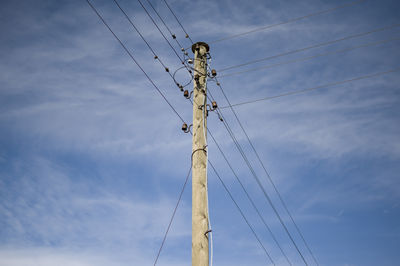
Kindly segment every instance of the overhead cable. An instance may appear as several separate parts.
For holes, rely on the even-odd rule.
[[[366,1],[367,0],[358,0],[349,3],[324,10],[309,14],[304,16],[298,17],[291,19],[278,23],[266,26],[261,27],[245,32],[228,36],[209,42],[207,43],[211,44],[216,43],[223,41],[229,40],[235,38],[252,33],[261,31],[269,29],[275,27],[302,20],[311,17],[331,12],[340,9],[358,4],[359,4]]]
[[[171,218],[168,225],[167,229],[165,233],[161,244],[155,260],[154,265],[154,266],[156,265],[166,240],[168,234],[173,221],[178,207],[180,203],[181,199],[185,189],[188,182],[189,177],[191,172],[192,167],[190,167],[181,190],[179,195],[178,200],[173,211]]]
[[[114,32],[110,27],[108,24],[89,0],[86,0],[89,5],[97,15],[103,23],[112,34],[129,56],[139,68],[150,82],[153,86],[167,103],[178,117],[179,117],[182,122],[184,122],[184,120],[183,119],[172,105],[158,87],[149,76],[133,56],[132,54],[127,48],[124,44]]]
[[[154,59],[158,60],[165,70],[169,75],[173,81],[181,90],[188,85],[189,85],[190,81],[186,84],[182,85],[177,82],[175,78],[176,73],[181,69],[186,68],[189,72],[192,77],[192,75],[190,69],[189,70],[186,64],[174,71],[174,74],[171,74],[171,72],[169,68],[163,63],[161,59],[156,53],[149,43],[130,18],[125,11],[120,5],[117,0],[113,0],[120,10],[124,15],[131,25],[140,36],[141,38],[146,44],[149,49],[152,53],[154,57]]]
[[[216,140],[212,133],[208,130],[209,135],[210,135],[229,167],[236,179],[239,184],[246,195],[252,206],[255,210],[257,214],[268,231],[275,243],[276,244],[287,261],[289,265],[292,265],[288,257],[277,240],[275,236],[265,220],[258,209],[253,200],[250,196],[247,190],[244,186],[238,175],[233,168],[231,164],[227,158],[225,154]]]
[[[272,68],[283,65],[293,63],[305,61],[316,58],[328,55],[342,53],[354,50],[361,48],[367,47],[399,40],[400,40],[400,37],[394,37],[396,38],[392,38],[374,42],[372,42],[351,47],[327,52],[314,55],[291,60],[285,61],[278,63],[260,67],[248,69],[243,71],[235,72],[222,75],[219,77],[222,78],[237,75],[250,72],[267,69]]]
[[[233,141],[235,145],[245,162],[256,182],[273,211],[289,238],[296,250],[305,264],[305,265],[309,265],[308,264],[304,256],[295,241],[292,235],[283,221],[275,205],[272,201],[262,184],[252,165],[251,164],[243,150],[240,144],[236,138],[232,130],[221,112],[220,113],[221,117],[223,118],[222,121],[229,134]]]
[[[160,63],[173,79],[174,79],[169,69],[163,62],[160,57],[156,54],[154,50],[150,45],[143,35],[135,25],[133,22],[124,10],[120,5],[117,0],[113,0],[114,2],[120,10],[124,15],[131,25],[140,36],[141,38],[146,44],[149,49],[152,53],[154,57],[154,59],[158,60]]]
[[[177,37],[171,30],[167,25],[164,20],[160,15],[158,11],[155,8],[152,3],[148,0],[146,0],[156,14],[168,31],[173,39],[174,39],[180,48],[182,49],[183,47],[178,40]]]
[[[233,104],[231,105],[232,107],[245,105],[254,103],[273,99],[292,95],[304,93],[310,91],[319,89],[333,86],[347,83],[359,80],[367,79],[369,78],[376,77],[395,72],[400,71],[400,68],[397,68],[383,72],[380,72],[368,75],[357,77],[350,79],[335,82],[322,85],[314,87],[298,90],[293,91],[273,96],[266,97],[254,100],[247,101]],[[222,107],[218,107],[221,109],[230,108],[230,106],[224,106]]]
[[[159,27],[150,14],[141,1],[142,0],[137,0],[142,7],[145,12],[149,18],[150,18],[152,22],[158,30],[168,44],[171,48],[177,57],[178,57],[182,64],[184,64],[184,63],[183,59],[179,56],[175,49],[164,34]]]
[[[176,81],[175,76],[175,75],[177,71],[175,71],[173,75],[172,75],[170,71],[161,60],[159,56],[155,53],[154,49],[150,46],[149,42],[145,39],[143,35],[134,24],[127,14],[124,10],[116,0],[114,0],[115,3],[124,15],[131,25],[140,36],[150,50],[153,54],[154,55],[154,59],[157,59],[163,66],[166,71],[172,79],[177,86],[182,90],[187,85],[183,86],[182,86]],[[190,74],[192,76],[193,76],[191,71],[187,66],[185,63],[185,59],[182,60],[180,56],[179,56],[174,48],[165,36],[154,20],[147,11],[143,4],[138,0],[142,7],[146,12],[149,17],[157,28],[175,54],[184,66],[178,69],[186,68]],[[152,7],[157,14],[159,14],[158,13],[151,4],[150,2],[149,2]],[[180,45],[178,41],[177,40],[178,45]],[[187,54],[186,52],[183,54]],[[160,19],[162,20],[161,16]],[[167,27],[166,23],[165,26]]]
[[[175,14],[170,6],[167,2],[166,0],[163,0],[166,5],[173,15],[180,26],[185,34],[185,36],[187,39],[188,37],[190,41],[193,45],[193,42],[189,35],[178,18]]]
[[[293,50],[275,55],[266,57],[263,58],[250,61],[240,64],[223,68],[218,70],[218,72],[222,72],[228,70],[241,67],[252,64],[260,62],[265,61],[284,56],[304,51],[311,49],[320,47],[336,43],[342,41],[360,37],[368,35],[374,33],[394,28],[400,26],[400,24],[394,24],[392,25],[375,29],[370,31],[344,37],[330,41],[320,43],[310,46]]]
[[[279,196],[280,201],[287,213],[295,227],[302,240],[313,259],[316,264],[319,265],[319,264],[310,247],[297,224],[294,219],[288,208],[281,195],[281,194],[277,188],[270,175],[260,157],[244,127],[235,111],[232,106],[226,94],[217,78],[215,78],[220,89],[224,97],[228,103],[230,108],[247,139],[250,145],[258,160],[267,176],[270,183],[274,189],[275,193]],[[222,116],[223,116],[222,112],[220,109],[221,115]]]

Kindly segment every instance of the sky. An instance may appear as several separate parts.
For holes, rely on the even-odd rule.
[[[182,132],[179,119],[85,1],[3,0],[0,10],[0,190],[0,266],[97,266],[153,265],[171,216],[191,163],[191,136]],[[346,4],[348,0],[263,1],[211,0],[198,1],[168,0],[170,5],[194,42],[202,41],[210,44],[211,67],[217,70],[220,83],[231,103],[235,104],[388,71],[396,71],[372,77],[277,98],[235,106],[235,111],[303,235],[320,265],[398,265],[400,238],[400,113],[399,64],[400,59],[399,2],[394,0],[362,1],[346,7],[219,42],[215,40]],[[216,176],[209,167],[208,175],[210,219],[213,232],[213,265],[272,265]],[[112,0],[92,0],[93,4],[188,125],[192,123],[192,107]],[[208,118],[208,126],[292,264],[305,265],[264,196],[217,115],[213,111]],[[208,156],[277,266],[289,265],[249,202],[214,142],[208,138]],[[189,180],[157,265],[191,265],[191,184]],[[315,263],[284,209],[230,109],[222,108],[223,114],[308,264]],[[171,72],[181,67],[180,62],[137,1],[119,0],[121,6]],[[161,0],[149,0],[185,49],[191,46],[176,20]],[[370,31],[376,32],[225,71],[218,71],[231,66]],[[221,108],[228,105],[220,89],[211,80],[207,86]],[[142,1],[180,56],[180,49],[146,2]],[[190,75],[182,69],[175,75],[180,83],[190,83]],[[238,74],[233,73],[261,67],[265,68]]]

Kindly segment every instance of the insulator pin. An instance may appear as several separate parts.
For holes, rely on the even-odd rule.
[[[217,76],[217,73],[215,69],[213,69],[212,68],[211,73],[213,77]]]
[[[192,127],[192,123],[189,127],[186,123],[183,123],[182,128],[182,132],[183,130],[185,134],[186,133],[190,132],[190,128]]]
[[[186,132],[188,129],[188,125],[185,123],[183,123],[182,127],[182,131]]]

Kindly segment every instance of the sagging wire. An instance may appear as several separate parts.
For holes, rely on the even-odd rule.
[[[177,203],[176,204],[169,222],[167,229],[165,233],[160,247],[157,254],[154,264],[154,266],[156,265],[160,256],[161,252],[163,248],[168,235],[170,229],[180,203],[187,184],[189,179],[190,173],[192,169],[192,167],[190,167],[190,168],[185,179],[185,181],[180,192]]]
[[[178,72],[179,71],[184,68],[187,69],[187,66],[183,66],[175,70],[172,76],[173,79],[175,83],[179,88],[182,92],[183,91],[185,87],[186,87],[192,83],[194,77],[193,76],[191,71],[189,70],[191,69],[188,70],[191,75],[191,79],[185,84],[183,85],[179,83],[176,79],[176,77],[175,77]]]
[[[175,18],[182,29],[183,30],[185,34],[185,38],[188,38],[193,45],[193,42],[189,35],[178,18],[174,12],[173,11],[169,4],[165,1],[167,0],[164,0],[164,2]]]
[[[227,124],[227,123],[223,121],[224,124],[228,132],[231,136],[233,141],[235,142],[236,146],[241,154],[246,163],[253,175],[264,195],[268,201],[271,207],[275,213],[280,222],[284,228],[289,237],[302,259],[305,264],[308,265],[308,264],[304,257],[302,253],[299,249],[293,238],[288,230],[286,226],[283,222],[280,216],[270,198],[261,184],[259,179],[254,171],[254,170],[244,153],[240,145],[237,141],[230,128]],[[224,92],[216,77],[216,71],[214,76],[214,74],[212,75],[215,79],[217,83],[229,104],[229,101]],[[233,113],[234,112],[235,116],[239,123],[241,125],[240,121],[233,110],[232,108]],[[313,253],[310,252],[314,258]],[[223,119],[222,113],[221,111],[221,115]],[[241,126],[243,130],[244,131],[243,127]],[[250,140],[249,141],[251,144]],[[305,242],[304,238],[303,239]],[[316,262],[315,258],[314,259]]]
[[[286,259],[290,266],[292,264],[277,240],[269,227],[259,212],[253,201],[248,194],[246,190],[243,186],[242,183],[233,170],[229,162],[227,160],[227,162],[234,174],[238,181],[241,185],[248,197],[248,198],[259,215],[261,219],[277,245]],[[217,75],[216,71],[208,66],[208,74],[207,76],[212,80],[216,82],[217,86],[221,86],[220,85],[216,77]],[[230,128],[226,123],[228,122],[225,122],[223,116],[218,107],[219,106],[215,106],[214,110],[217,112],[219,119],[223,122],[229,133],[229,134],[234,134],[232,133]],[[210,98],[207,94],[207,96],[210,100],[211,101],[215,102],[213,95],[212,97],[211,91],[208,92],[210,96]],[[217,143],[216,144],[220,151],[223,155],[226,161],[226,158],[222,151]],[[233,135],[231,135],[231,136],[235,143],[236,140]],[[267,254],[269,258],[270,258],[272,263],[275,265],[268,253]],[[216,141],[212,135],[211,136],[215,142],[217,142]]]
[[[170,34],[171,36],[176,42],[181,49],[183,49],[183,47],[178,40],[176,36],[167,25],[163,18],[161,17],[159,13],[155,8],[152,3],[148,0],[146,0],[156,14],[163,24]]]

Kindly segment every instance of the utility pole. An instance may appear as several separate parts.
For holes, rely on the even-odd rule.
[[[207,76],[207,54],[209,50],[209,46],[203,42],[193,44],[192,49],[194,56],[194,74],[193,119],[192,167],[192,266],[209,266],[209,229],[207,183],[207,151],[206,147],[207,117],[207,104],[206,100],[207,86],[206,82]]]

